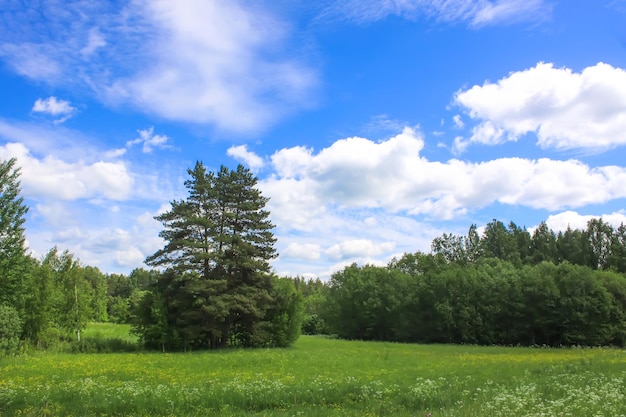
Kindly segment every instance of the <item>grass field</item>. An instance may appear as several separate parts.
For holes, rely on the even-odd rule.
[[[543,349],[404,344],[344,341],[313,337],[301,337],[294,347],[287,349],[234,350],[215,352],[180,353],[141,353],[83,354],[37,353],[0,360],[0,416],[80,416],[103,415],[132,416],[413,416],[581,416],[626,416],[626,351],[614,349]],[[127,327],[110,325],[91,325],[84,337],[127,338]]]

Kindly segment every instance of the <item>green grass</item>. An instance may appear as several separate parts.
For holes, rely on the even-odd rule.
[[[87,327],[83,332],[83,338],[99,338],[116,339],[131,343],[137,343],[137,337],[130,334],[131,325],[121,324],[99,323],[89,323]]]
[[[42,353],[0,360],[0,416],[110,415],[125,416],[405,416],[626,416],[626,351],[614,349],[543,349],[403,344],[345,341],[303,336],[292,348],[185,353],[139,353],[83,354]],[[125,338],[127,329],[111,325],[98,325],[85,332],[85,337],[99,333],[100,337]]]

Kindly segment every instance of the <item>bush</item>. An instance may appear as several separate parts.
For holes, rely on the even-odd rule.
[[[309,314],[304,317],[302,324],[302,333],[306,335],[315,335],[328,334],[329,330],[324,319],[317,314]]]

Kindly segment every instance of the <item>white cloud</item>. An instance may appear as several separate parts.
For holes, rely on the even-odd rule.
[[[4,143],[14,142],[23,144],[32,152],[40,154],[62,156],[66,158],[79,159],[88,158],[88,154],[93,150],[85,146],[85,144],[91,142],[91,138],[86,137],[82,134],[74,130],[68,129],[58,123],[57,125],[27,123],[12,121],[7,121],[0,119],[0,137]]]
[[[30,213],[34,220],[42,220],[46,224],[50,224],[59,227],[63,230],[77,230],[78,228],[74,222],[76,219],[76,212],[69,206],[67,201],[55,200],[56,201],[51,201],[36,203]],[[65,232],[60,232],[61,236]]]
[[[154,148],[167,149],[172,147],[168,143],[169,137],[165,135],[158,135],[154,134],[154,128],[152,127],[142,130],[138,130],[139,137],[130,141],[126,141],[126,148],[129,148],[137,144],[143,144],[142,149],[142,153],[151,153]],[[115,149],[109,152],[109,156],[119,156],[124,154],[121,149]]]
[[[300,259],[312,261],[320,259],[320,248],[318,244],[291,242],[282,252],[281,250],[280,256],[285,258]]]
[[[424,215],[432,218],[449,219],[470,210],[475,210],[496,202],[505,204],[552,210],[602,203],[626,196],[626,190],[622,185],[626,180],[626,168],[617,166],[591,167],[577,160],[561,161],[546,159],[503,158],[480,163],[472,163],[454,159],[444,163],[427,160],[419,154],[423,146],[421,135],[408,127],[401,134],[379,143],[362,138],[351,138],[339,140],[316,154],[310,149],[298,147],[279,150],[271,157],[275,173],[262,182],[263,189],[271,198],[272,211],[281,223],[288,222],[295,228],[312,228],[311,219],[322,216],[332,208],[380,208],[393,213],[405,212],[414,215]]]
[[[455,127],[460,129],[464,127],[465,126],[463,121],[460,115],[457,115],[453,116],[453,122],[455,126]]]
[[[622,223],[626,225],[626,212],[622,209],[621,211],[600,215],[602,216],[592,215],[582,215],[574,211],[567,211],[552,215],[550,215],[546,221],[548,227],[557,233],[560,231],[565,231],[567,228],[585,230],[587,226],[588,221],[597,218],[602,218],[604,222],[611,224],[615,228],[619,227]]]
[[[471,138],[455,140],[455,150],[461,153],[470,143],[497,144],[517,139],[528,133],[537,134],[538,145],[544,148],[571,149],[576,148],[603,150],[626,144],[626,70],[602,63],[585,68],[580,74],[566,68],[556,68],[550,63],[539,63],[533,68],[513,73],[495,83],[487,83],[456,93],[455,102],[464,107],[472,118],[481,122],[473,129]]]
[[[67,201],[55,201],[50,199],[49,202],[37,204],[31,212],[31,217],[27,220],[27,233],[33,252],[41,255],[56,245],[61,250],[67,249],[85,264],[101,267],[106,272],[117,272],[128,273],[131,269],[143,266],[143,260],[163,246],[164,242],[158,236],[161,226],[153,217],[157,212],[142,211],[142,207],[127,205],[122,213],[96,206],[86,206]],[[28,227],[35,224],[45,225],[45,227]]]
[[[100,48],[107,46],[107,43],[104,37],[97,27],[96,28],[92,28],[89,32],[86,46],[81,49],[80,52],[83,56],[87,57],[95,52]]]
[[[172,198],[178,198],[184,187],[177,185],[177,175],[185,173],[179,166],[174,167],[161,162],[157,165],[150,159],[142,159],[141,164],[131,165],[129,161],[119,158],[126,153],[126,148],[104,150],[94,144],[100,140],[96,137],[88,136],[59,125],[7,122],[0,119],[0,156],[24,158],[23,174],[31,177],[32,190],[53,197],[58,194],[61,198],[85,198],[90,200],[112,196],[116,199],[126,199],[121,196],[128,194],[128,198],[163,201]],[[159,143],[166,148],[171,148],[167,143],[162,144],[164,136],[151,134],[146,137],[151,140],[146,146],[152,147]],[[47,182],[54,182],[57,188],[46,190]],[[50,178],[36,178],[45,174],[50,174]],[[63,186],[64,177],[71,179]],[[74,190],[68,187],[78,184],[78,188]],[[109,174],[111,178],[104,180]]]
[[[3,42],[0,46],[0,57],[3,57],[14,71],[21,75],[35,80],[58,81],[61,77],[63,73],[63,67],[53,56],[56,52],[53,46],[28,43],[12,44]]]
[[[58,115],[66,115],[74,112],[77,108],[72,107],[68,101],[62,100],[58,100],[56,97],[52,96],[45,99],[37,99],[32,109],[33,112],[40,112],[49,114],[57,116]]]
[[[471,16],[471,24],[478,27],[491,24],[523,21],[530,20],[543,20],[550,14],[551,8],[544,0],[501,0],[500,1],[476,2],[480,5]]]
[[[257,130],[273,122],[292,108],[305,105],[308,93],[314,82],[312,71],[292,58],[280,57],[275,51],[286,36],[285,25],[260,9],[245,9],[236,2],[224,2],[193,0],[176,1],[159,0],[138,2],[137,13],[143,17],[147,29],[154,38],[145,45],[151,62],[143,68],[138,68],[133,76],[116,80],[106,92],[111,99],[129,101],[141,109],[169,119],[199,123],[212,123],[221,129],[244,132]]]
[[[105,152],[104,155],[107,159],[113,159],[122,156],[127,153],[127,148],[115,148],[117,149],[112,149]]]
[[[54,241],[63,243],[64,242],[71,241],[84,240],[88,236],[86,232],[78,227],[76,226],[67,228],[63,228],[55,231],[52,238]]]
[[[96,197],[102,197],[115,200],[124,200],[130,197],[133,186],[133,180],[124,163],[120,162],[113,163],[100,161],[89,164],[81,162],[67,162],[52,156],[41,159],[34,157],[24,145],[19,143],[9,143],[0,147],[0,159],[7,159],[15,157],[21,169],[21,181],[24,194],[30,198],[38,198],[47,197],[64,200],[86,199]]]
[[[395,133],[402,130],[405,126],[409,125],[407,123],[392,119],[386,114],[380,114],[372,117],[368,123],[364,126],[364,130],[368,135],[372,135],[376,136],[380,135],[387,136]]]
[[[264,160],[253,152],[249,152],[246,145],[231,146],[227,151],[227,155],[228,155],[243,163],[247,165],[250,169],[255,170],[262,168],[264,165]]]
[[[115,257],[117,263],[120,267],[124,267],[129,269],[133,269],[141,266],[146,258],[146,256],[140,249],[135,246],[129,246],[128,248],[116,252]]]
[[[335,272],[352,263],[362,264],[385,264],[394,256],[402,252],[429,251],[431,239],[443,232],[429,225],[408,217],[391,215],[384,212],[377,212],[375,221],[371,216],[374,212],[359,209],[343,210],[331,210],[320,218],[311,219],[314,229],[307,232],[293,232],[288,224],[279,224],[276,234],[280,256],[274,263],[278,275],[297,275],[327,279]]]
[[[376,243],[367,239],[352,239],[335,244],[326,250],[325,253],[330,259],[335,261],[356,258],[362,258],[375,257],[392,251],[395,247],[395,243],[389,242]]]
[[[276,224],[280,226],[284,225],[290,229],[308,231],[315,228],[315,223],[310,220],[315,219],[322,219],[327,211],[325,204],[317,195],[317,185],[314,181],[306,179],[301,180],[290,178],[279,178],[272,176],[260,182],[260,187],[265,195],[270,197],[268,207]]]
[[[58,100],[55,96],[51,96],[45,99],[37,99],[33,105],[32,112],[48,114],[54,116],[63,116],[59,119],[55,120],[55,123],[62,123],[74,115],[77,110],[75,107],[71,106],[70,102],[65,100]]]
[[[289,27],[258,4],[242,1],[168,0],[108,2],[89,2],[69,0],[62,4],[50,1],[35,7],[25,3],[12,15],[0,47],[0,55],[14,71],[26,77],[54,85],[70,85],[91,89],[96,97],[108,104],[129,104],[144,112],[172,120],[214,125],[220,129],[239,132],[257,131],[298,108],[310,106],[313,98],[310,93],[316,82],[315,72],[295,54],[290,41]],[[42,28],[42,18],[47,24]]]
[[[443,22],[465,22],[474,27],[478,27],[496,24],[506,24],[524,21],[541,21],[551,14],[551,7],[545,0],[478,0],[474,1],[462,0],[395,0],[382,2],[377,0],[342,0],[333,3],[323,11],[321,19],[346,19],[360,23],[365,23],[382,19],[390,15],[394,15],[413,20],[422,16]]]

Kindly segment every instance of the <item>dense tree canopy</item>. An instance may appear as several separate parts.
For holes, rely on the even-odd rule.
[[[592,219],[585,230],[568,230],[557,235],[543,222],[531,233],[511,222],[508,227],[498,220],[488,223],[482,236],[478,236],[475,226],[471,226],[467,236],[445,234],[433,240],[431,254],[413,253],[391,261],[386,268],[354,265],[334,274],[324,291],[326,304],[319,309],[331,331],[346,338],[416,342],[545,345],[625,345],[626,341],[626,281],[624,260],[626,227],[622,225],[615,229],[601,219]]]

